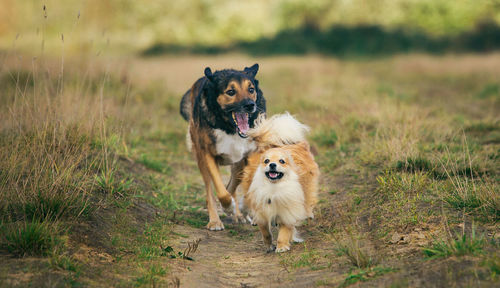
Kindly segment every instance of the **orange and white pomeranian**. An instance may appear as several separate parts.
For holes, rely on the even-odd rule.
[[[290,250],[290,241],[302,242],[295,227],[308,218],[313,218],[313,208],[317,201],[319,170],[305,138],[308,127],[298,121],[290,114],[276,115],[266,120],[262,119],[249,133],[257,145],[257,150],[248,156],[248,161],[243,173],[241,186],[244,194],[244,204],[253,217],[253,222],[259,226],[265,244],[269,252],[273,251],[282,252]],[[272,224],[279,225],[277,247],[273,245],[271,229]]]

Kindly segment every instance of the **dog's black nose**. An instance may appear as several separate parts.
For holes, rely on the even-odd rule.
[[[277,166],[276,163],[270,163],[269,166],[271,170],[275,170]]]
[[[255,102],[251,101],[250,101],[244,105],[244,108],[246,112],[251,113],[255,112]]]

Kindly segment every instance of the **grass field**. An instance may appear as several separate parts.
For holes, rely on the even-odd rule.
[[[383,287],[490,287],[499,283],[500,271],[500,177],[500,54],[431,56],[414,54],[367,60],[341,60],[317,56],[252,58],[236,54],[213,56],[168,56],[148,58],[76,57],[30,57],[9,52],[2,55],[0,76],[0,286],[35,287],[57,286],[232,287],[378,286]],[[240,69],[256,62],[260,64],[259,79],[271,114],[288,111],[312,128],[309,139],[319,152],[316,158],[321,170],[320,200],[313,219],[299,228],[306,241],[284,254],[266,254],[258,229],[247,224],[232,224],[229,217],[224,218],[226,231],[208,233],[203,183],[192,155],[184,148],[187,125],[177,112],[180,98],[206,67]],[[222,169],[226,180],[230,172]]]

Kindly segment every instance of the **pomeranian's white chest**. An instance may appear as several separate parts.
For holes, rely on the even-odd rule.
[[[216,138],[216,150],[217,154],[223,158],[224,162],[223,164],[227,165],[238,162],[244,158],[248,153],[256,149],[256,146],[254,142],[248,138],[241,138],[238,134],[230,135],[219,129],[215,129],[214,133]]]
[[[257,170],[249,190],[253,196],[257,207],[255,217],[256,222],[269,222],[276,221],[288,225],[298,225],[299,222],[307,218],[304,195],[302,188],[299,182],[298,177],[294,172],[288,172],[288,175],[277,182],[272,182],[268,180],[261,168]]]

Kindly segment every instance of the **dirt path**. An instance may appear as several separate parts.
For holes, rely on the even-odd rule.
[[[297,270],[291,273],[283,263],[285,257],[274,253],[266,253],[262,244],[261,236],[257,228],[244,223],[236,226],[228,224],[226,230],[219,232],[210,232],[185,226],[177,226],[173,230],[188,237],[179,242],[182,247],[187,246],[187,242],[198,238],[202,239],[196,252],[193,256],[195,261],[185,261],[185,269],[178,269],[180,273],[176,275],[179,279],[182,287],[311,287],[324,271],[307,271],[307,276],[302,278],[306,271]],[[295,244],[292,249],[301,250],[301,244]],[[230,235],[238,232],[238,237]]]
[[[329,247],[317,247],[318,242],[317,235],[308,231],[314,227],[314,223],[297,228],[306,242],[292,244],[292,250],[282,254],[272,253],[266,253],[261,234],[257,226],[252,226],[247,223],[233,224],[231,217],[222,217],[226,230],[216,232],[192,227],[187,225],[177,225],[173,228],[174,232],[184,237],[179,237],[176,248],[181,251],[187,247],[189,243],[201,238],[197,251],[192,255],[194,261],[183,261],[182,265],[174,265],[175,277],[179,278],[181,287],[310,287],[315,286],[315,282],[325,277],[325,273],[329,273],[328,278],[333,277],[335,273],[340,276],[340,272],[333,273],[323,269],[311,270],[311,267],[292,267],[296,261],[304,252],[306,245],[314,247],[315,255],[324,254]],[[277,229],[273,228],[273,234],[274,242],[277,238]],[[224,175],[223,179],[226,183],[230,178]],[[312,259],[303,259],[307,262]],[[309,258],[310,254],[304,257]],[[325,264],[322,268],[326,268]]]

